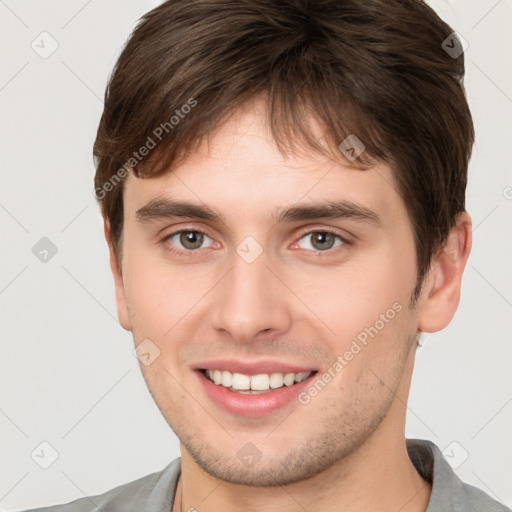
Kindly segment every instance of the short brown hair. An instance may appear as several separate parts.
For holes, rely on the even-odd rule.
[[[463,86],[464,60],[461,45],[450,27],[420,0],[170,0],[144,15],[131,35],[114,68],[105,95],[105,106],[94,147],[96,162],[95,190],[104,215],[110,224],[114,248],[119,259],[122,241],[123,219],[123,179],[130,170],[138,177],[151,177],[170,170],[240,106],[259,95],[266,97],[269,129],[283,155],[302,144],[336,159],[342,157],[338,145],[353,133],[362,142],[366,150],[350,165],[364,169],[379,160],[391,165],[414,229],[418,277],[412,300],[417,297],[435,252],[443,245],[458,213],[464,211],[467,170],[474,138],[474,129]],[[325,132],[321,141],[315,136],[308,121],[313,116]],[[145,157],[138,158],[143,146]],[[150,149],[150,138],[156,148]]]

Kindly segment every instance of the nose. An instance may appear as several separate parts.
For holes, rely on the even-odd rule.
[[[230,271],[215,288],[211,303],[213,308],[212,317],[212,324],[214,329],[230,336],[239,343],[249,343],[257,338],[260,333],[266,331],[266,336],[279,335],[289,330],[291,323],[291,310],[288,303],[290,297],[284,284],[276,275],[276,271],[267,267],[269,263],[265,251],[252,263],[247,262],[236,253],[233,257],[233,264]]]

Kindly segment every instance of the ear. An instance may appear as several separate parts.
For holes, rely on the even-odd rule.
[[[109,222],[105,217],[103,217],[104,223],[104,233],[108,245],[110,258],[110,267],[114,278],[117,312],[119,321],[121,325],[125,330],[130,331],[132,330],[130,316],[128,310],[125,293],[124,285],[121,268],[121,264],[118,260],[114,250],[114,245],[112,239],[112,235]]]
[[[420,300],[418,329],[422,332],[436,332],[446,327],[452,319],[459,304],[461,283],[462,277],[471,248],[472,238],[472,224],[470,216],[465,212],[461,212],[457,218],[456,224],[451,230],[445,243],[437,253],[433,259],[430,272],[425,281]]]

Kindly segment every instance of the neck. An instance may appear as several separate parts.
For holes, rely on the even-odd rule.
[[[423,480],[412,465],[406,451],[405,440],[399,445],[376,455],[376,448],[370,441],[350,455],[321,474],[302,482],[280,487],[259,487],[243,486],[220,481],[205,473],[185,451],[182,457],[182,471],[176,495],[176,512],[195,510],[210,512],[221,510],[228,512],[255,512],[260,510],[286,512],[294,512],[301,508],[310,512],[322,511],[379,512],[383,510],[399,510],[403,512],[425,512],[431,492],[431,486]]]

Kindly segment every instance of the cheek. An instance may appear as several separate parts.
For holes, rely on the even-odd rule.
[[[415,263],[412,257],[407,261],[395,261],[394,255],[381,251],[378,256],[368,258],[364,261],[329,270],[325,268],[311,269],[303,273],[296,273],[294,277],[294,291],[308,308],[304,308],[303,314],[307,316],[313,312],[326,327],[325,334],[332,339],[338,354],[346,349],[353,339],[358,339],[363,342],[372,336],[396,329],[400,325],[397,321],[398,317],[404,317],[404,313],[408,308],[411,293],[415,284]]]
[[[211,270],[197,266],[192,267],[185,265],[181,266],[169,263],[159,250],[144,251],[143,249],[132,249],[125,262],[124,279],[126,296],[135,338],[137,340],[145,337],[154,338],[163,342],[175,334],[199,305],[214,282]]]

